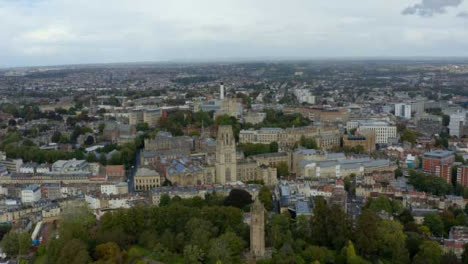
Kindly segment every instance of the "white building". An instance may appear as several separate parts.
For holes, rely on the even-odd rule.
[[[411,104],[400,103],[396,103],[398,104],[395,104],[395,116],[400,117],[406,118],[407,119],[411,119],[412,115],[412,109]]]
[[[128,184],[125,182],[121,182],[119,183],[113,184],[109,184],[101,185],[101,193],[107,195],[114,195],[127,194],[128,192]]]
[[[460,111],[450,115],[449,132],[451,136],[455,136],[460,137],[461,128],[465,125],[466,121],[467,121],[466,112],[460,112]]]
[[[41,164],[36,167],[36,173],[39,174],[46,174],[50,173],[50,165],[46,163],[42,164]]]
[[[21,191],[21,199],[22,203],[33,203],[39,201],[41,198],[41,190],[39,185],[30,185]]]
[[[90,170],[89,165],[85,160],[79,160],[74,159],[70,160],[59,160],[52,164],[52,172],[55,173],[89,173]]]
[[[0,195],[7,196],[8,194],[8,188],[1,186],[0,187]]]
[[[364,132],[371,131],[375,133],[376,137],[376,144],[387,144],[391,138],[397,138],[397,127],[385,121],[362,120],[358,121],[351,121],[347,122],[347,130],[349,131],[356,128],[358,132]]]
[[[36,173],[35,172],[35,169],[37,165],[37,164],[32,162],[28,162],[21,165],[19,169],[19,173],[32,174]]]
[[[315,96],[312,95],[309,89],[294,89],[294,91],[293,92],[299,102],[302,103],[315,104]]]

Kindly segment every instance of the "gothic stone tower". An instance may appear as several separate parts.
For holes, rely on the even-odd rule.
[[[265,253],[265,230],[264,232],[265,227],[264,216],[265,210],[263,205],[257,197],[251,208],[251,213],[250,234],[251,256],[256,259],[264,257]]]
[[[224,184],[237,181],[236,158],[236,149],[235,140],[233,134],[232,125],[224,125],[218,127],[217,139],[216,144],[216,161],[215,165],[216,169],[216,183],[220,184]]]

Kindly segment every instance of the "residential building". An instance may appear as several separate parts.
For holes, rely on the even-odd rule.
[[[88,163],[84,160],[79,160],[74,159],[70,160],[59,160],[52,164],[51,173],[71,174],[80,173],[89,173],[90,171],[90,167]]]
[[[398,104],[395,104],[395,116],[397,117],[401,117],[407,119],[411,119],[412,115],[411,109],[411,104],[400,103],[396,103]]]
[[[440,134],[443,128],[442,121],[442,117],[436,115],[432,115],[426,114],[418,118],[416,130],[419,132],[430,136],[436,134]]]
[[[108,181],[115,182],[121,182],[126,181],[126,174],[124,165],[107,165],[106,168],[106,177]]]
[[[100,190],[101,190],[101,194],[110,195],[117,195],[128,194],[128,186],[127,182],[118,182],[120,183],[109,184],[105,184],[101,185]]]
[[[468,166],[459,166],[457,170],[457,183],[464,187],[468,187]]]
[[[456,136],[460,138],[462,135],[463,126],[466,124],[467,120],[467,113],[464,111],[459,111],[450,115],[449,132],[451,136]]]
[[[36,185],[30,185],[21,191],[21,201],[26,204],[29,203],[33,203],[39,201],[41,198],[41,189],[39,185],[35,184]]]
[[[19,173],[32,174],[34,174],[36,169],[37,164],[33,162],[29,162],[21,165],[19,169]]]
[[[41,184],[41,196],[43,199],[50,200],[57,200],[62,198],[61,187],[60,183],[43,183],[45,184]]]
[[[425,172],[432,173],[436,173],[437,167],[437,166],[444,165],[451,165],[454,163],[455,159],[454,153],[452,151],[440,150],[435,150],[433,151],[424,153],[423,158],[423,165],[422,167]]]
[[[306,89],[294,89],[293,92],[299,103],[305,103],[313,105],[316,103],[316,97],[311,94],[310,90]]]
[[[436,175],[444,179],[447,183],[451,184],[452,176],[452,166],[447,164],[441,164],[443,165],[438,165],[436,166],[435,175]]]
[[[443,248],[444,252],[449,253],[449,252],[454,253],[460,259],[464,251],[464,247],[468,242],[468,227],[464,226],[454,226],[450,228],[449,236],[447,239],[443,239]]]

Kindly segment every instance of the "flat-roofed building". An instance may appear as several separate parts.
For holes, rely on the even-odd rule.
[[[356,131],[360,133],[365,132],[375,132],[375,140],[376,144],[387,144],[391,138],[397,138],[397,127],[385,121],[361,120],[351,121],[347,122],[347,131],[352,131],[350,130],[356,129]]]
[[[437,167],[437,166],[446,165],[451,165],[454,163],[455,159],[454,153],[452,151],[440,150],[436,150],[424,153],[423,158],[423,170],[426,172],[432,173],[436,173]]]
[[[34,185],[30,185],[21,191],[21,199],[22,203],[33,203],[39,201],[41,198],[41,189],[39,185],[35,184]]]

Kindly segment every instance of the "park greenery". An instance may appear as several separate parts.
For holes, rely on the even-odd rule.
[[[202,263],[225,264],[245,263],[244,255],[249,249],[249,226],[243,222],[243,211],[248,211],[252,202],[250,194],[242,190],[234,189],[226,198],[215,193],[206,195],[205,199],[198,198],[183,199],[166,195],[161,197],[159,206],[140,206],[108,212],[97,221],[86,207],[70,208],[66,209],[57,227],[37,250],[35,255],[36,263],[92,263],[96,264],[119,263],[153,263],[157,261],[164,263]],[[298,216],[293,219],[289,213],[274,214],[269,217],[265,226],[266,246],[272,249],[272,257],[256,262],[261,264],[352,263],[444,263],[467,263],[468,259],[465,253],[461,262],[450,253],[444,254],[438,243],[430,240],[430,236],[445,236],[453,225],[466,225],[466,211],[450,208],[438,214],[429,214],[425,217],[423,225],[417,225],[408,210],[403,208],[400,202],[383,197],[372,199],[365,206],[361,215],[354,220],[348,217],[341,207],[327,204],[326,200],[320,197],[315,197],[312,217]],[[29,233],[9,232],[2,239],[1,246],[10,256],[27,257],[31,250]],[[259,198],[269,211],[274,208],[270,189],[265,186],[260,189]],[[394,220],[380,218],[377,214],[384,211],[394,216]]]
[[[246,157],[259,154],[272,153],[278,152],[278,144],[277,142],[273,142],[269,144],[265,144],[257,143],[259,144],[251,143],[242,143],[238,144],[238,149],[243,150],[244,154]]]

